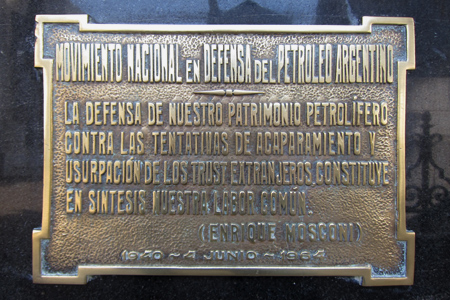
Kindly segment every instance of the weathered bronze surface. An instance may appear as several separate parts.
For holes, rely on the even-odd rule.
[[[35,65],[44,69],[45,133],[44,206],[42,228],[33,232],[33,278],[36,283],[85,283],[90,275],[115,274],[187,275],[329,275],[358,277],[363,285],[409,285],[413,283],[414,261],[414,233],[406,231],[405,218],[404,140],[406,69],[414,69],[414,31],[412,18],[364,18],[362,26],[246,26],[110,25],[90,24],[86,15],[37,16]]]

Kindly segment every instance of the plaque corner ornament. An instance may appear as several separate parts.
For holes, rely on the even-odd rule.
[[[88,15],[36,15],[35,67],[44,69],[44,179],[42,225],[32,233],[33,282],[48,284],[85,284],[94,275],[226,275],[249,276],[354,276],[363,286],[412,285],[414,280],[415,234],[406,229],[405,196],[405,149],[406,71],[415,68],[414,19],[400,17],[363,17],[361,25],[146,25],[90,23]],[[386,216],[377,211],[381,206]]]

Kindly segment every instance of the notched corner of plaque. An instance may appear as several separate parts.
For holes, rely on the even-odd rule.
[[[404,234],[399,234],[398,243],[402,245],[403,249],[403,259],[398,266],[401,271],[396,273],[382,272],[375,272],[374,268],[370,265],[370,272],[362,276],[360,283],[363,286],[405,286],[414,284],[415,253],[415,232],[408,230],[403,233]]]
[[[88,15],[37,15],[36,20],[36,31],[35,66],[44,69],[44,181],[42,227],[33,230],[33,282],[41,283],[85,284],[95,275],[136,275],[140,274],[157,275],[167,274],[180,275],[255,275],[254,270],[258,270],[255,274],[273,275],[310,276],[319,275],[352,277],[364,286],[403,285],[413,285],[414,270],[415,238],[414,233],[406,230],[405,202],[405,171],[404,150],[406,70],[415,68],[414,21],[410,18],[363,17],[362,25],[356,26],[270,26],[258,26],[254,25],[246,27],[229,25],[210,27],[201,25],[187,26],[173,26],[98,24],[90,23]],[[244,110],[251,107],[249,122],[261,120],[261,112],[266,109],[268,113],[263,117],[275,115],[276,112],[263,107],[260,95],[287,96],[282,99],[295,99],[295,95],[301,95],[304,103],[288,105],[275,102],[270,104],[270,108],[277,107],[278,113],[285,108],[282,118],[278,114],[278,121],[287,122],[285,127],[291,126],[290,131],[307,132],[320,133],[328,133],[316,139],[323,149],[335,142],[329,133],[344,127],[322,127],[320,122],[326,120],[319,112],[332,106],[330,99],[337,99],[333,109],[341,107],[347,109],[347,105],[360,105],[357,110],[371,106],[380,109],[379,103],[385,99],[392,99],[385,107],[389,107],[392,117],[388,120],[394,125],[384,131],[391,130],[380,144],[380,148],[387,152],[367,154],[365,159],[347,152],[346,157],[321,154],[313,155],[301,152],[295,153],[295,147],[286,151],[294,151],[294,156],[284,158],[274,151],[268,150],[259,156],[254,153],[251,146],[245,147],[246,158],[236,151],[233,158],[217,155],[218,168],[223,165],[231,168],[233,161],[245,161],[246,164],[234,164],[234,167],[256,166],[255,161],[261,169],[262,160],[281,162],[280,169],[284,162],[290,169],[275,170],[276,163],[272,167],[273,176],[289,173],[288,180],[295,179],[297,168],[304,168],[307,161],[312,167],[308,171],[311,177],[310,185],[304,184],[303,180],[280,188],[275,182],[262,184],[262,180],[256,184],[248,184],[248,188],[256,197],[253,203],[252,214],[244,209],[234,216],[236,222],[233,226],[224,221],[224,207],[212,210],[216,198],[206,198],[201,222],[197,218],[176,206],[173,214],[153,206],[162,198],[156,198],[152,192],[173,193],[186,189],[190,192],[197,192],[201,189],[192,182],[182,188],[165,175],[165,171],[174,166],[173,162],[160,165],[161,172],[164,172],[164,182],[168,179],[166,192],[161,186],[138,185],[142,182],[127,183],[127,179],[119,180],[114,188],[128,190],[139,186],[138,192],[126,193],[128,206],[118,207],[124,202],[114,201],[116,193],[104,197],[111,197],[111,201],[104,205],[95,197],[113,188],[106,182],[91,182],[95,176],[83,183],[88,193],[80,194],[79,207],[72,195],[67,195],[67,190],[79,188],[73,181],[66,181],[64,169],[69,156],[71,161],[81,160],[75,153],[68,153],[64,143],[68,137],[60,132],[90,129],[92,124],[76,124],[67,118],[65,109],[77,101],[77,109],[89,101],[91,105],[98,105],[92,101],[105,101],[109,106],[94,106],[97,110],[107,109],[110,116],[110,107],[121,101],[128,101],[126,109],[133,110],[135,103],[143,103],[143,98],[147,101],[141,110],[149,115],[143,117],[143,124],[138,124],[152,130],[143,131],[141,138],[153,138],[145,135],[149,132],[176,132],[181,145],[189,130],[184,127],[159,126],[155,120],[150,118],[150,107],[147,103],[157,95],[161,102],[161,115],[169,116],[168,103],[176,99],[180,103],[179,99],[195,90],[194,95],[214,95],[211,100],[221,104],[221,110],[240,105],[238,100],[242,98],[245,103]],[[383,174],[383,182],[379,174],[378,184],[341,184],[341,179],[322,179],[319,185],[318,174],[322,174],[319,168],[334,166],[332,162],[347,163],[347,159],[353,164],[352,168],[357,165],[358,171],[352,174],[365,182],[367,177],[361,179],[358,173],[363,167],[364,176],[366,176],[366,166],[375,162],[380,174]],[[111,146],[116,159],[144,160],[141,154],[125,152],[122,146],[132,139],[123,142],[123,136],[131,136],[131,130],[125,123],[114,127],[105,120],[104,128],[110,131],[116,143]],[[389,207],[388,215],[382,221],[390,224],[384,227],[376,223],[381,221],[368,214],[361,213],[362,218],[351,204],[345,201],[355,201],[350,197],[346,198],[350,190],[367,202],[382,203],[378,206],[359,202],[352,202],[363,211],[368,208]],[[171,75],[174,81],[156,81],[156,76],[142,81],[144,73],[140,72],[157,65],[161,66],[161,57],[168,58],[166,73],[170,66],[174,66]],[[213,127],[226,133],[217,138],[219,142],[225,139],[227,143],[239,142],[237,137],[228,141],[227,137],[242,129],[244,114],[239,117],[240,125],[233,117],[236,111],[224,113],[231,118],[229,127]],[[353,80],[349,72],[344,72],[345,68],[352,68],[348,57],[365,49],[372,49],[360,58],[367,68],[367,75],[357,73]],[[289,113],[289,107],[297,107],[299,115],[307,118],[309,112],[300,110],[306,106],[308,99],[312,99],[308,107],[321,107],[314,116],[311,128],[300,122],[294,128],[295,113]],[[254,125],[256,131],[260,131],[262,137],[273,139],[280,132],[287,139],[292,136],[281,126],[279,127],[270,125]],[[255,230],[260,223],[267,227],[267,232],[273,231],[273,238],[250,243],[248,231]],[[173,154],[174,159],[180,159],[193,169],[197,166],[191,155],[193,150],[187,154],[187,150],[180,146]],[[161,150],[143,147],[144,154],[162,161],[167,159],[165,147],[161,137]],[[214,235],[218,227],[224,230],[235,230],[236,240],[240,237],[242,243],[237,246],[222,235]],[[270,211],[268,202],[262,198],[272,193],[276,189],[280,194],[280,205],[274,208],[274,212]],[[320,193],[328,193],[333,196],[329,199],[336,201],[334,205],[347,208],[337,213],[327,206],[326,200],[319,200]],[[224,201],[225,197],[220,198],[225,189],[236,193],[235,181],[228,182],[224,175],[223,187],[218,188],[218,201]],[[249,145],[258,145],[257,135],[250,132],[241,134],[240,141]],[[221,64],[223,76],[207,81],[207,71],[214,75],[215,70],[210,64]],[[137,235],[131,242],[118,223],[118,218]],[[380,246],[386,246],[384,256],[378,260],[373,258],[380,239],[384,239]],[[362,135],[366,133],[361,127],[359,123],[348,123],[348,130]],[[105,158],[88,151],[83,159],[97,162]],[[234,58],[224,63],[219,51],[234,51]],[[238,64],[242,64],[243,79],[238,79],[241,73],[236,73],[232,80],[226,73],[238,69]],[[201,135],[203,144],[203,133],[212,130],[208,125],[195,127],[196,134]],[[62,30],[57,23],[64,24],[79,24],[71,27],[72,32],[61,34]],[[274,53],[259,55],[256,47],[267,47],[269,44]],[[207,97],[196,98],[198,107],[206,107],[203,103]],[[293,55],[300,55],[300,51],[305,55],[311,55],[307,64],[305,56],[296,60]],[[76,247],[80,241],[90,241],[89,247]],[[182,51],[183,47],[188,48],[188,42],[190,49],[200,49],[198,53]],[[238,179],[244,181],[256,174],[247,170],[247,176]],[[281,160],[302,161],[302,166],[296,165],[292,168],[291,162]],[[201,151],[197,160],[210,159]],[[200,188],[212,193],[212,187],[205,185]],[[279,222],[267,223],[268,216],[275,218]],[[362,239],[354,237],[362,232],[367,235]],[[383,31],[389,32],[395,39],[383,35]],[[96,226],[92,231],[86,223],[90,222]],[[298,201],[298,211],[290,201]],[[177,142],[170,142],[170,147],[177,148]],[[157,57],[159,61],[153,65],[149,62]],[[113,239],[123,239],[113,243],[104,242]],[[50,268],[46,265],[51,261],[57,263]],[[405,26],[406,30],[399,33],[399,26]],[[322,83],[326,83],[334,89],[326,89]],[[87,105],[85,110],[76,110],[80,115],[87,111]],[[300,209],[301,200],[305,202],[304,210]],[[311,203],[315,201],[316,208],[310,210]],[[311,230],[308,235],[301,236],[307,229]],[[326,39],[329,33],[333,34],[333,39]],[[108,92],[114,93],[114,97],[108,98]],[[152,106],[154,114],[159,104]],[[296,68],[298,72],[285,75]],[[386,181],[384,176],[390,176],[390,182]],[[65,235],[72,230],[77,234]],[[45,28],[46,24],[51,24],[50,30]],[[390,195],[383,199],[377,195]],[[60,230],[63,223],[67,231]],[[152,135],[155,140],[159,139],[159,135]],[[371,105],[361,105],[366,100]],[[390,171],[392,165],[398,172]],[[218,169],[217,175],[226,170]],[[386,147],[396,143],[398,147]],[[174,225],[175,214],[177,223],[182,225]],[[183,158],[177,157],[178,153],[183,154]],[[128,213],[130,207],[137,208]],[[291,212],[286,211],[289,203]],[[377,41],[372,33],[381,39]],[[325,68],[322,74],[321,62]],[[121,245],[115,248],[109,244]],[[393,249],[396,254],[389,256]],[[347,147],[342,146],[342,154]],[[178,249],[172,249],[173,245],[177,245]],[[103,168],[110,163],[105,161]],[[249,34],[248,39],[241,37]],[[302,69],[298,64],[302,60]],[[350,172],[348,166],[344,172]],[[293,195],[297,200],[289,199]],[[101,231],[108,227],[110,231]],[[148,237],[156,233],[161,235]],[[64,274],[64,270],[73,270]],[[382,26],[374,29],[373,25]],[[134,51],[129,56],[127,51]],[[359,64],[355,57],[354,64]],[[339,118],[334,115],[334,122]],[[119,162],[117,168],[123,167]],[[85,121],[82,115],[79,120]],[[138,90],[138,86],[146,88]],[[160,122],[168,122],[166,118]],[[304,34],[309,34],[305,40]],[[160,51],[165,51],[162,57]],[[101,55],[107,55],[104,60]],[[262,73],[256,75],[256,70]],[[134,100],[129,100],[131,94]],[[343,230],[339,235],[337,230]],[[70,262],[65,257],[71,257]],[[53,243],[57,246],[49,247]],[[371,138],[367,135],[366,141]],[[198,110],[199,117],[202,112]],[[372,195],[366,199],[367,194]],[[393,57],[399,53],[399,57]],[[127,166],[125,161],[123,168]]]

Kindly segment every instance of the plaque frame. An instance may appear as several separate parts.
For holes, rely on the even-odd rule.
[[[86,284],[90,276],[99,275],[185,275],[205,276],[355,276],[363,286],[412,285],[414,280],[415,233],[406,229],[405,195],[406,191],[405,152],[406,72],[415,68],[415,57],[414,22],[413,18],[397,17],[362,17],[362,25],[235,25],[161,25],[119,24],[99,24],[89,23],[89,15],[36,15],[35,68],[43,68],[44,100],[44,172],[42,226],[33,230],[32,238],[33,282],[43,284]],[[251,266],[205,267],[192,267],[174,266],[168,267],[104,265],[88,265],[78,266],[77,276],[57,275],[53,276],[43,275],[41,271],[43,257],[41,251],[41,240],[51,238],[50,227],[53,161],[53,144],[52,101],[53,89],[52,85],[53,67],[53,59],[44,59],[43,31],[45,23],[66,23],[79,24],[79,32],[130,33],[267,33],[279,34],[284,33],[372,33],[372,25],[403,25],[406,29],[406,61],[398,61],[397,134],[397,207],[398,215],[396,236],[398,241],[406,241],[406,277],[371,277],[371,265],[362,266],[308,267],[289,267],[277,266],[255,267]]]

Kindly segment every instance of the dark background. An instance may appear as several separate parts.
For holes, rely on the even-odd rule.
[[[142,297],[154,299],[166,298],[221,299],[230,298],[271,299],[358,299],[362,298],[385,299],[450,299],[448,272],[450,261],[447,250],[450,246],[450,198],[449,194],[450,184],[450,2],[435,0],[422,1],[294,0],[281,1],[259,0],[254,1],[175,0],[162,2],[137,0],[130,2],[115,0],[0,0],[0,245],[0,298],[11,299],[57,298],[133,298]],[[407,228],[416,232],[416,254],[415,281],[414,286],[366,288],[347,278],[323,277],[202,277],[110,276],[97,277],[85,286],[39,285],[32,284],[31,265],[31,230],[41,225],[42,202],[43,142],[43,103],[42,71],[34,68],[35,14],[89,14],[94,23],[228,24],[360,24],[362,16],[399,16],[414,17],[416,26],[416,70],[408,72],[407,95],[406,155],[407,167]]]

